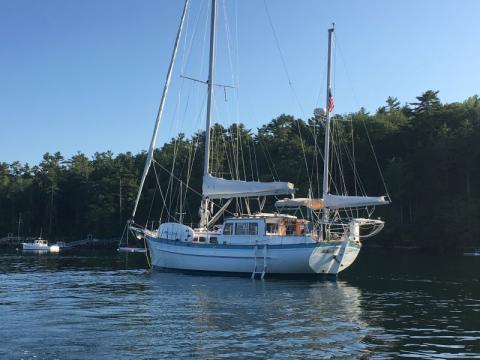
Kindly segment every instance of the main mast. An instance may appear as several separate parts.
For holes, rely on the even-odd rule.
[[[208,90],[207,107],[207,111],[205,139],[205,153],[204,172],[204,176],[209,176],[209,163],[210,141],[210,133],[211,121],[212,109],[213,87],[214,68],[215,58],[215,38],[216,16],[216,0],[212,0],[211,18],[210,41],[209,64],[209,71],[207,84]]]
[[[330,146],[330,124],[331,118],[330,114],[331,110],[331,102],[333,101],[331,89],[331,80],[332,50],[332,46],[334,27],[334,23],[332,27],[328,31],[328,49],[327,72],[327,85],[326,108],[325,133],[324,162],[323,181],[323,197],[329,193],[329,168]],[[323,213],[323,220],[326,221],[328,220],[328,209],[324,208]]]
[[[210,134],[212,110],[213,86],[215,55],[215,50],[216,6],[216,0],[212,0],[211,7],[211,17],[210,40],[209,65],[209,71],[207,84],[208,90],[206,123],[205,136],[205,144],[204,167],[204,177],[209,176],[209,166],[210,144]],[[203,197],[200,212],[201,218],[200,223],[200,227],[206,227],[208,223],[208,199]]]

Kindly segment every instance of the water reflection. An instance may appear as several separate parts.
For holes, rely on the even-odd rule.
[[[364,357],[369,358],[404,357],[472,357],[480,355],[480,294],[475,262],[468,265],[424,258],[405,267],[404,258],[380,259],[373,255],[364,257],[336,281],[272,279],[252,281],[247,278],[196,276],[174,273],[145,271],[144,257],[138,254],[96,253],[87,251],[36,256],[13,252],[0,254],[0,335],[4,341],[0,349],[0,358],[107,358],[114,354],[116,358],[215,358],[228,356],[258,358],[295,358]],[[448,275],[453,265],[457,270],[456,276]],[[431,270],[442,265],[438,272]]]
[[[346,282],[314,281],[295,281],[271,279],[264,282],[241,278],[205,277],[163,273],[152,273],[152,305],[150,315],[159,317],[158,321],[166,325],[172,337],[180,340],[171,345],[169,336],[159,333],[158,341],[170,351],[164,355],[172,355],[178,351],[184,351],[188,344],[195,346],[189,346],[189,356],[212,358],[216,354],[229,353],[237,356],[280,357],[289,357],[293,354],[300,356],[316,356],[323,357],[338,354],[361,353],[367,347],[361,341],[368,332],[368,327],[361,318],[360,297],[360,290]],[[174,295],[179,293],[186,295],[181,297]]]

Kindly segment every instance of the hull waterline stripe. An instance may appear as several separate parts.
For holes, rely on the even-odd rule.
[[[219,258],[240,259],[249,259],[254,260],[255,258],[254,256],[229,256],[225,255],[207,254],[209,255],[201,254],[183,253],[161,249],[156,248],[155,251],[156,251],[173,254],[177,255],[188,256],[206,257]],[[257,256],[256,258],[259,259],[263,259],[263,256]],[[272,258],[267,256],[267,260]]]
[[[265,244],[265,243],[237,245],[223,244],[196,243],[179,241],[160,238],[155,238],[147,236],[147,240],[157,243],[168,244],[168,245],[198,248],[207,248],[211,249],[215,248],[222,249],[253,249],[257,246],[261,246],[266,245],[268,249],[284,249],[307,248],[314,248],[318,247],[327,248],[336,248],[343,243],[342,241],[331,243],[324,242],[312,243],[285,244]],[[353,247],[360,248],[360,245],[355,243],[349,242],[349,247]]]

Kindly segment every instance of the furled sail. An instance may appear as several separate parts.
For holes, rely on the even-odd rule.
[[[208,175],[203,177],[203,195],[211,199],[243,197],[249,197],[273,195],[277,195],[294,194],[295,190],[293,184],[288,182],[260,182],[252,181],[230,180],[215,177]]]
[[[339,195],[325,194],[323,198],[325,207],[331,209],[351,208],[358,207],[372,206],[385,205],[391,202],[384,196],[377,197],[357,196],[347,196]]]
[[[324,206],[324,202],[323,199],[298,198],[284,198],[286,199],[279,200],[275,202],[275,206],[279,208],[297,208],[302,206],[314,210],[319,210]]]

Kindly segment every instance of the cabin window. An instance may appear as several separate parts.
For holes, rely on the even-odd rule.
[[[235,234],[238,235],[249,235],[249,223],[245,222],[239,222],[241,223],[236,223],[236,229]]]
[[[218,242],[217,237],[210,237],[209,242],[212,244],[218,244]]]
[[[270,234],[277,234],[278,232],[278,224],[274,223],[267,223],[266,226],[267,227],[266,232]]]
[[[199,237],[199,242],[200,242],[204,243],[206,240],[206,238],[204,237]]]
[[[240,223],[236,223],[236,229],[235,234],[238,235],[257,235],[258,233],[258,223],[238,222]]]
[[[286,224],[286,235],[294,235],[295,231],[296,224],[290,222]]]
[[[232,223],[228,223],[224,225],[224,227],[223,234],[226,235],[233,235],[233,225]]]

